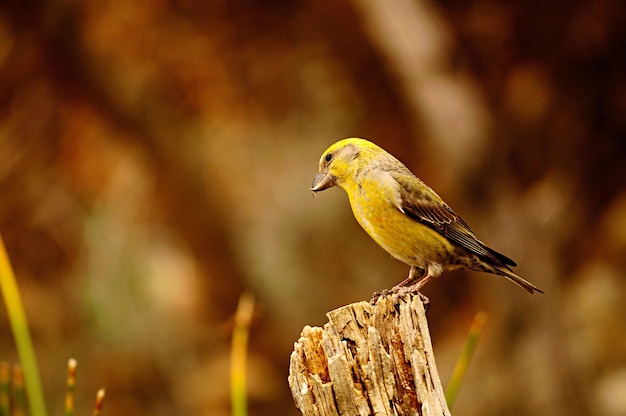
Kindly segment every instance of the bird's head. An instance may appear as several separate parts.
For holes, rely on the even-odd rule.
[[[354,180],[355,177],[371,159],[371,155],[376,153],[380,148],[374,144],[366,140],[358,138],[347,138],[339,141],[330,146],[322,155],[319,162],[319,173],[315,176],[310,191],[317,192],[327,189],[336,185],[342,187],[347,186],[347,181]]]

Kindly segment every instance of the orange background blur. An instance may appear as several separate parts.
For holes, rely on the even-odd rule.
[[[475,273],[451,272],[424,288],[431,301],[429,317],[441,377],[445,386],[475,312],[485,311],[489,319],[452,414],[456,415],[626,415],[626,3],[620,0],[493,1],[355,0],[351,1],[15,0],[0,3],[0,228],[19,281],[37,351],[50,414],[61,414],[67,358],[78,359],[77,412],[89,413],[98,387],[106,387],[105,415],[229,415],[229,346],[233,315],[241,292],[250,291],[258,301],[249,344],[249,402],[251,415],[297,415],[287,384],[289,355],[303,325],[323,325],[326,311],[363,299],[404,279],[409,268],[391,258],[356,225],[343,192],[334,188],[313,198],[308,190],[323,150],[337,139],[362,135],[387,149],[436,190],[472,227],[483,241],[519,262],[517,272],[547,292],[533,297],[500,277]],[[18,361],[4,306],[0,310],[0,360]]]

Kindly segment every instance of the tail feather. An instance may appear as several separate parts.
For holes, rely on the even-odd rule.
[[[543,293],[543,291],[533,284],[521,277],[511,270],[510,266],[515,266],[516,264],[513,260],[487,247],[491,255],[490,257],[473,255],[465,257],[465,263],[467,267],[472,270],[485,272],[503,276],[532,294],[536,292]]]
[[[488,258],[483,258],[478,261],[482,263],[482,267],[486,267],[487,271],[499,275],[503,276],[515,283],[533,295],[535,292],[544,293],[543,291],[533,284],[524,279],[515,273],[510,268],[510,266],[517,266],[516,262],[508,257],[486,246],[485,247],[492,256]]]
[[[506,266],[517,266],[516,262],[510,258],[498,252],[483,244],[483,246],[493,257],[493,259],[488,259],[490,260],[494,260],[495,258],[495,264],[501,263]]]
[[[544,291],[538,288],[538,287],[516,274],[506,266],[502,267],[493,267],[493,273],[503,276],[515,283],[533,295],[536,291],[537,292],[544,294]]]

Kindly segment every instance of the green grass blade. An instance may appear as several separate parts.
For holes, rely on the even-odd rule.
[[[445,397],[449,408],[451,408],[456,398],[462,382],[465,376],[467,369],[472,358],[480,335],[486,319],[486,314],[482,312],[478,312],[475,316],[462,350],[461,354],[456,364],[451,378],[445,392]]]
[[[45,416],[46,412],[37,363],[33,346],[29,331],[26,317],[17,285],[12,268],[10,263],[1,236],[0,238],[0,287],[7,307],[8,315],[11,327],[15,340],[18,353],[24,373],[25,386],[28,397],[30,409],[33,416]]]
[[[247,348],[249,335],[249,331],[254,308],[254,298],[249,294],[244,293],[240,298],[237,310],[235,316],[235,323],[232,336],[231,351],[231,411],[232,416],[247,416],[247,397],[246,374]]]

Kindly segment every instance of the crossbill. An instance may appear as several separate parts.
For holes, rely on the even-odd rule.
[[[479,240],[463,219],[456,214],[433,190],[417,177],[402,163],[393,156],[375,144],[361,138],[349,138],[334,143],[322,155],[319,162],[319,172],[314,179],[310,190],[315,193],[337,185],[346,191],[355,218],[372,239],[395,258],[410,266],[409,276],[395,287],[418,291],[425,284],[445,271],[463,269],[485,272],[503,276],[530,292],[544,292],[513,272],[510,267],[517,265],[513,260],[492,249]]]

